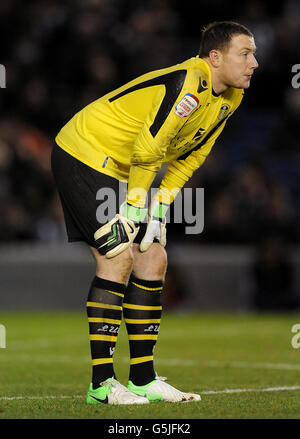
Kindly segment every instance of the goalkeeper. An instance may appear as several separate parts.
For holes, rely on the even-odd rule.
[[[245,89],[249,88],[251,77],[258,65],[255,56],[255,45],[252,33],[244,26],[234,22],[214,22],[203,28],[199,54],[177,65],[145,74],[89,104],[75,115],[58,133],[52,156],[52,168],[63,208],[69,241],[84,241],[89,245],[96,262],[96,273],[90,287],[86,305],[89,325],[92,366],[92,376],[87,395],[87,404],[143,404],[155,401],[199,401],[200,395],[181,392],[155,375],[153,354],[158,334],[162,309],[161,297],[167,265],[165,216],[176,195],[195,171],[202,165],[229,118],[239,105]],[[113,365],[113,357],[122,315],[126,324],[130,350],[130,363],[129,380],[126,387],[117,381]],[[96,213],[99,202],[96,198],[97,191],[103,187],[113,189],[118,203],[116,215],[103,223],[97,222]],[[146,203],[147,194],[156,175],[164,162],[169,165],[149,208]],[[119,206],[118,194],[120,180],[127,180],[128,186],[126,202]]]

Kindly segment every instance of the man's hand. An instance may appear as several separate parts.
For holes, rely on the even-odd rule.
[[[130,247],[138,232],[139,228],[139,224],[145,217],[147,213],[147,209],[139,208],[132,206],[127,203],[123,203],[120,208],[120,214],[118,214],[110,221],[95,232],[94,237],[96,243],[96,247],[101,254],[106,256],[106,258],[112,258],[123,252],[125,250]]]
[[[139,247],[140,251],[143,252],[147,251],[153,242],[154,239],[157,239],[162,246],[165,247],[167,241],[166,236],[166,220],[165,216],[169,207],[170,206],[159,202],[155,200],[151,204],[150,208],[150,212],[148,216],[148,223],[145,235],[144,236]]]

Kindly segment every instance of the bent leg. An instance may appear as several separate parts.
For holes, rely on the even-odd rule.
[[[102,255],[94,248],[90,246],[90,249],[94,257],[96,264],[96,276],[98,277],[127,285],[133,266],[133,253],[131,247],[113,258],[109,259]]]
[[[90,247],[96,262],[96,274],[91,285],[87,301],[87,311],[89,326],[91,355],[92,359],[92,377],[93,389],[99,388],[100,383],[111,377],[115,377],[113,366],[113,356],[121,322],[123,301],[126,287],[132,268],[133,260],[131,248],[125,251],[112,259],[108,259],[103,256],[95,249]]]
[[[138,278],[152,280],[159,280],[164,281],[167,268],[167,254],[165,249],[158,243],[153,243],[147,251],[143,253],[139,251],[139,245],[134,243],[133,248],[133,274]]]
[[[130,369],[129,380],[136,385],[143,385],[147,384],[155,379],[155,373],[153,361],[153,352],[157,341],[162,310],[161,299],[162,290],[167,266],[167,255],[165,250],[159,243],[153,243],[149,249],[144,253],[140,252],[137,244],[134,244],[133,253],[134,257],[133,266],[133,270],[125,295],[123,306],[123,313],[128,334],[130,353]]]

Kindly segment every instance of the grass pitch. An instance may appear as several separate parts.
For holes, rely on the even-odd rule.
[[[261,419],[293,419],[300,418],[300,349],[293,348],[291,341],[294,335],[291,331],[292,326],[300,322],[300,314],[283,315],[197,314],[178,315],[164,313],[162,320],[161,330],[156,349],[156,369],[158,374],[168,377],[169,383],[185,391],[201,393],[202,401],[184,404],[160,403],[143,406],[87,406],[84,401],[91,374],[88,328],[85,312],[79,313],[38,312],[10,313],[0,313],[0,323],[6,327],[6,348],[0,350],[0,419],[89,419]],[[129,352],[125,326],[122,324],[115,354],[115,368],[118,378],[124,385],[128,381]]]

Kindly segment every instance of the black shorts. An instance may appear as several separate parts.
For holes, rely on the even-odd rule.
[[[66,227],[69,242],[82,241],[93,247],[95,246],[94,233],[103,225],[112,219],[119,210],[120,204],[125,200],[126,196],[125,184],[116,179],[97,171],[78,160],[63,150],[59,146],[55,145],[52,152],[51,163],[52,171],[63,209]],[[142,223],[134,242],[139,244],[146,231],[146,224]]]

